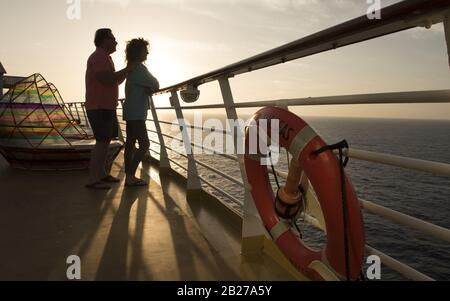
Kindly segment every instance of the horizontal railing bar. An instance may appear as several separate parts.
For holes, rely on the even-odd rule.
[[[382,263],[395,271],[399,273],[408,279],[416,281],[434,281],[434,279],[403,263],[376,249],[370,246],[366,245],[366,250],[369,255],[375,255],[380,257]]]
[[[211,166],[205,163],[195,159],[194,161],[198,164],[212,171],[217,174],[242,187],[244,187],[244,186],[243,182],[239,181],[232,177],[226,174]]]
[[[401,104],[413,104],[446,103],[450,103],[450,90],[434,90],[432,91],[419,91],[397,92],[386,93],[366,94],[343,95],[337,96],[311,97],[260,101],[244,102],[236,103],[230,107],[239,108],[246,108],[272,106],[288,107],[289,106],[305,106],[328,105],[348,105]],[[187,110],[208,109],[224,108],[225,104],[213,104],[211,105],[204,105],[184,106],[180,108]],[[157,107],[157,109],[162,110],[172,109],[172,107]]]
[[[186,171],[188,171],[188,169],[180,164],[178,163],[174,160],[170,158],[168,158],[168,160],[176,165]]]
[[[394,222],[414,229],[426,234],[430,235],[438,239],[443,241],[450,242],[450,230],[436,225],[414,217],[405,214],[385,207],[372,202],[360,199],[363,208],[369,212],[376,215],[381,216]]]
[[[380,257],[381,262],[393,270],[399,273],[408,279],[419,281],[431,281],[435,280],[428,276],[405,264],[374,248],[368,245],[365,246],[368,255],[376,255]],[[312,216],[311,219],[306,219],[304,221],[322,231],[324,231],[318,222],[314,222],[314,218]]]
[[[430,161],[399,156],[368,151],[351,148],[347,150],[344,150],[344,154],[351,158],[378,163],[415,170],[437,174],[437,175],[450,176],[450,164]],[[195,143],[190,143],[194,146],[211,151],[220,155],[225,155],[216,152],[216,151],[207,147],[203,146],[196,145]],[[165,134],[162,135],[183,142],[180,138]],[[231,156],[225,156],[228,158],[234,160],[238,160]]]
[[[174,150],[173,148],[166,146],[165,147],[165,148],[185,158],[189,158],[188,157],[187,155],[177,151],[178,150]]]
[[[228,175],[205,163],[201,161],[194,159],[195,162],[200,165],[229,180],[238,185],[242,187],[244,187],[244,185],[243,183]],[[172,151],[186,158],[188,158],[187,155],[186,155],[175,150],[170,147],[166,146],[167,149]],[[157,142],[150,139],[151,142],[157,143]]]
[[[300,212],[300,217],[302,217],[306,223],[307,223],[315,227],[325,233],[326,233],[326,229],[323,227],[326,225],[323,225],[313,216],[304,212]]]
[[[157,122],[164,124],[173,125],[174,123],[166,121],[160,120]],[[153,119],[147,119],[147,121],[150,121],[155,122]],[[179,124],[174,124],[177,125]]]
[[[405,157],[362,150],[352,148],[343,151],[345,155],[355,159],[373,162],[378,163],[415,170],[433,173],[444,176],[450,176],[450,164],[424,160]],[[277,170],[277,175],[287,177],[287,173],[283,172]]]
[[[205,149],[215,154],[234,161],[237,161],[237,158],[227,154],[220,153],[215,150],[208,147],[199,145],[192,142],[190,144],[195,147],[202,149]],[[169,138],[174,139],[181,142],[185,142],[180,138],[178,138],[168,134],[162,133],[162,135]],[[159,133],[156,131],[151,129],[147,129],[147,131],[155,133]],[[150,141],[158,144],[160,143],[150,139]],[[167,148],[173,151],[172,149],[166,146],[166,148]],[[185,156],[184,153],[183,156]]]
[[[180,108],[186,110],[201,109],[220,109],[225,108],[225,105],[223,104],[212,104],[210,105],[199,105],[187,106],[183,106]],[[156,107],[157,110],[166,110],[173,109],[172,107]],[[238,107],[239,104],[237,103],[231,106],[229,107]]]
[[[160,145],[160,142],[152,139],[149,139],[149,141],[158,145]]]
[[[153,152],[159,155],[161,154],[157,151],[150,148],[149,147],[149,151]]]
[[[216,173],[229,180],[238,185],[243,187],[244,185],[243,183],[239,181],[209,165],[201,161],[194,159],[194,162]],[[175,150],[170,147],[166,146],[167,149],[172,151],[186,158],[188,158],[188,156]]]
[[[368,151],[351,148],[344,150],[344,154],[350,158],[384,164],[399,167],[420,171],[433,173],[433,174],[445,176],[450,176],[450,164],[430,161],[399,156]]]
[[[186,127],[203,130],[204,131],[216,132],[220,132],[227,135],[232,135],[232,133],[228,131],[224,130],[218,130],[214,128],[211,128],[201,127],[185,124]],[[171,125],[180,126],[178,123],[172,123],[165,121],[159,121],[159,123],[167,124]],[[146,120],[155,122],[154,121],[153,119],[148,119]]]
[[[289,173],[285,172],[275,169],[275,171],[276,175],[282,177],[283,179],[287,179],[288,174]],[[273,174],[273,171],[270,169],[268,169],[268,172],[272,174]]]
[[[208,150],[218,155],[221,155],[225,157],[233,160],[237,160],[237,159],[231,156],[230,157],[226,157],[226,154],[222,154],[217,152],[216,150],[209,148],[208,147],[199,145],[192,142],[190,144],[195,147]],[[167,134],[163,133],[161,135],[166,137],[169,138],[176,140],[180,142],[184,142],[183,139]],[[152,133],[157,133],[157,131],[149,129],[146,131],[154,132]]]
[[[159,90],[154,94],[160,94],[183,89],[190,85],[196,86],[222,78],[234,76],[301,58],[335,49],[387,35],[419,26],[423,26],[441,22],[448,13],[450,7],[450,3],[445,0],[406,0],[381,9],[380,13],[383,17],[380,19],[373,20],[364,15],[305,37],[224,67]]]
[[[360,202],[362,206],[366,211],[371,213],[382,217],[404,226],[417,230],[421,232],[432,236],[437,239],[445,241],[450,243],[450,230],[442,227],[411,216],[388,208],[374,203],[366,200],[360,199]],[[285,179],[287,178],[287,173],[276,170],[277,175]],[[270,169],[269,173],[273,173]]]
[[[169,138],[176,140],[180,142],[184,142],[185,141],[181,138],[176,137],[169,134],[163,133],[161,135],[166,137]]]
[[[237,204],[242,204],[242,201],[240,201],[226,192],[219,188],[214,185],[207,180],[200,176],[197,176],[200,180],[215,190],[220,193],[224,196],[235,202]],[[242,215],[241,216],[242,218]]]
[[[212,154],[218,155],[231,160],[236,161],[237,161],[237,158],[230,155],[221,153],[216,150],[213,149],[205,146],[199,145],[195,143],[191,142],[190,145],[196,147],[200,149],[204,149],[209,151],[213,153]],[[180,138],[176,137],[173,136],[168,134],[162,133],[162,135],[169,138],[174,139],[181,142],[185,142]],[[151,132],[155,132],[156,134],[156,130]]]
[[[203,131],[216,132],[221,133],[227,135],[232,135],[234,134],[230,132],[225,130],[219,130],[214,128],[210,128],[194,126],[186,124],[185,126],[191,128],[195,129],[199,129]],[[176,125],[179,126],[179,124]]]
[[[368,255],[378,255],[382,263],[390,268],[395,271],[399,273],[408,279],[416,281],[433,281],[434,279],[401,262],[378,250],[368,245],[365,246]],[[320,230],[323,231],[321,228],[319,223],[314,223],[314,218],[311,219],[305,219],[305,223],[306,222]]]
[[[233,201],[237,204],[241,204],[242,202],[237,199],[226,192],[217,187],[204,178],[200,176],[197,176],[197,179],[198,178],[206,184],[223,195],[224,196]],[[187,171],[187,168],[186,168],[174,160],[170,158],[168,158],[168,160],[184,170]],[[232,209],[234,211],[238,213],[236,210]],[[238,214],[241,216],[242,218],[242,214]],[[198,161],[195,162],[199,163]]]

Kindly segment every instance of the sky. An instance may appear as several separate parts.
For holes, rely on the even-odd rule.
[[[147,66],[163,87],[169,86],[238,61],[365,14],[369,5],[365,0],[80,0],[80,19],[69,18],[68,13],[76,0],[17,0],[0,2],[2,36],[0,51],[0,61],[10,75],[25,76],[39,72],[50,82],[55,83],[66,102],[85,100],[84,76],[87,58],[95,49],[93,42],[95,30],[104,27],[111,28],[119,44],[112,57],[118,70],[125,66],[124,53],[126,41],[138,37],[149,39],[151,46]],[[414,29],[238,76],[230,80],[235,102],[354,94],[449,89],[449,66],[443,26],[438,24],[429,29]],[[294,109],[297,113],[312,116],[334,116],[392,118],[450,119],[450,104],[416,105],[378,105],[305,107]],[[218,82],[200,86],[201,96],[197,104],[221,103],[221,97]],[[167,95],[155,99],[158,105],[168,105]],[[380,0],[383,7],[399,1],[393,0]],[[124,87],[120,86],[122,98]]]

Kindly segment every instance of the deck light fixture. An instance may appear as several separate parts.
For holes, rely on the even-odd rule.
[[[189,84],[185,90],[181,90],[180,93],[182,100],[187,103],[192,103],[197,101],[199,97],[200,93],[200,92],[197,87],[197,86],[190,85]]]

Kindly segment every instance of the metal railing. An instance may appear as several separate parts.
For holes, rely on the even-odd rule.
[[[151,96],[152,116],[148,121],[153,123],[155,130],[149,129],[150,133],[157,134],[158,140],[151,141],[159,146],[159,151],[150,150],[157,154],[162,168],[170,168],[171,163],[187,172],[187,189],[202,189],[201,182],[231,201],[244,205],[248,198],[248,183],[245,172],[243,156],[235,152],[235,155],[225,154],[190,141],[187,131],[192,128],[210,132],[214,129],[183,124],[183,110],[225,109],[228,119],[237,120],[236,108],[253,108],[269,106],[280,106],[286,108],[297,106],[383,104],[430,103],[450,103],[450,90],[385,93],[271,100],[234,103],[229,78],[238,75],[340,47],[420,26],[429,26],[433,24],[443,22],[447,39],[450,40],[450,28],[449,24],[450,0],[407,0],[385,8],[381,12],[384,17],[380,20],[370,20],[364,16],[331,28],[225,67],[160,90],[154,94],[171,94],[171,107],[155,107]],[[450,176],[450,164],[414,159],[352,148],[345,155],[360,160],[446,176]],[[363,210],[395,223],[414,229],[446,242],[450,242],[450,230],[388,208],[366,200],[360,200]],[[224,103],[205,105],[181,106],[178,100],[178,92],[192,86],[197,87],[210,81],[218,81]],[[188,152],[193,148],[203,149],[238,163],[241,173],[240,180],[194,157],[195,152]],[[384,264],[410,280],[432,280],[431,278],[372,247],[367,245],[366,250],[368,254],[378,255]],[[197,170],[199,166],[234,184],[244,188],[245,192],[241,200],[198,174]],[[175,124],[165,121],[159,121],[157,112],[161,110],[175,110],[180,124]],[[79,103],[67,105],[73,115],[86,123],[84,107]],[[161,124],[180,126],[181,138],[161,130]],[[186,153],[167,146],[164,138],[176,140],[184,144]],[[167,155],[168,150],[188,160],[188,167],[183,166]],[[276,174],[284,179],[288,175],[285,171],[275,170]],[[218,131],[225,135],[233,133],[227,131]],[[245,219],[245,213],[239,212],[240,216]],[[311,223],[320,228],[316,220]]]

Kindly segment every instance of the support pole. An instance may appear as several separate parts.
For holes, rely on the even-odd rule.
[[[181,108],[177,91],[173,90],[175,91],[171,91],[171,96],[170,101],[175,110],[183,141],[186,153],[188,159],[187,184],[187,194],[188,198],[198,196],[198,193],[202,190],[201,185],[195,161],[192,147],[189,135],[190,128],[187,127],[185,121],[183,113]]]
[[[168,159],[167,151],[165,145],[164,139],[161,130],[161,128],[156,110],[152,97],[153,96],[149,96],[149,100],[150,108],[154,122],[155,128],[156,129],[160,145],[160,155],[159,166],[160,172],[161,174],[169,172],[171,168],[170,163]]]
[[[445,34],[447,49],[449,64],[449,68],[450,66],[450,15],[448,15],[444,17],[444,22],[443,22]]]
[[[244,129],[238,129],[234,128],[233,132],[234,142],[234,150],[239,162],[239,166],[245,190],[243,212],[242,238],[241,251],[243,255],[250,255],[262,251],[264,247],[264,237],[265,237],[271,240],[270,236],[263,225],[249,189],[252,189],[249,184],[246,173],[244,161],[244,154],[240,153],[237,147],[238,145],[238,139],[243,139],[244,135]],[[238,119],[230,85],[228,78],[219,79],[219,83],[226,111],[228,119],[236,121]],[[255,186],[253,189],[258,189]]]

